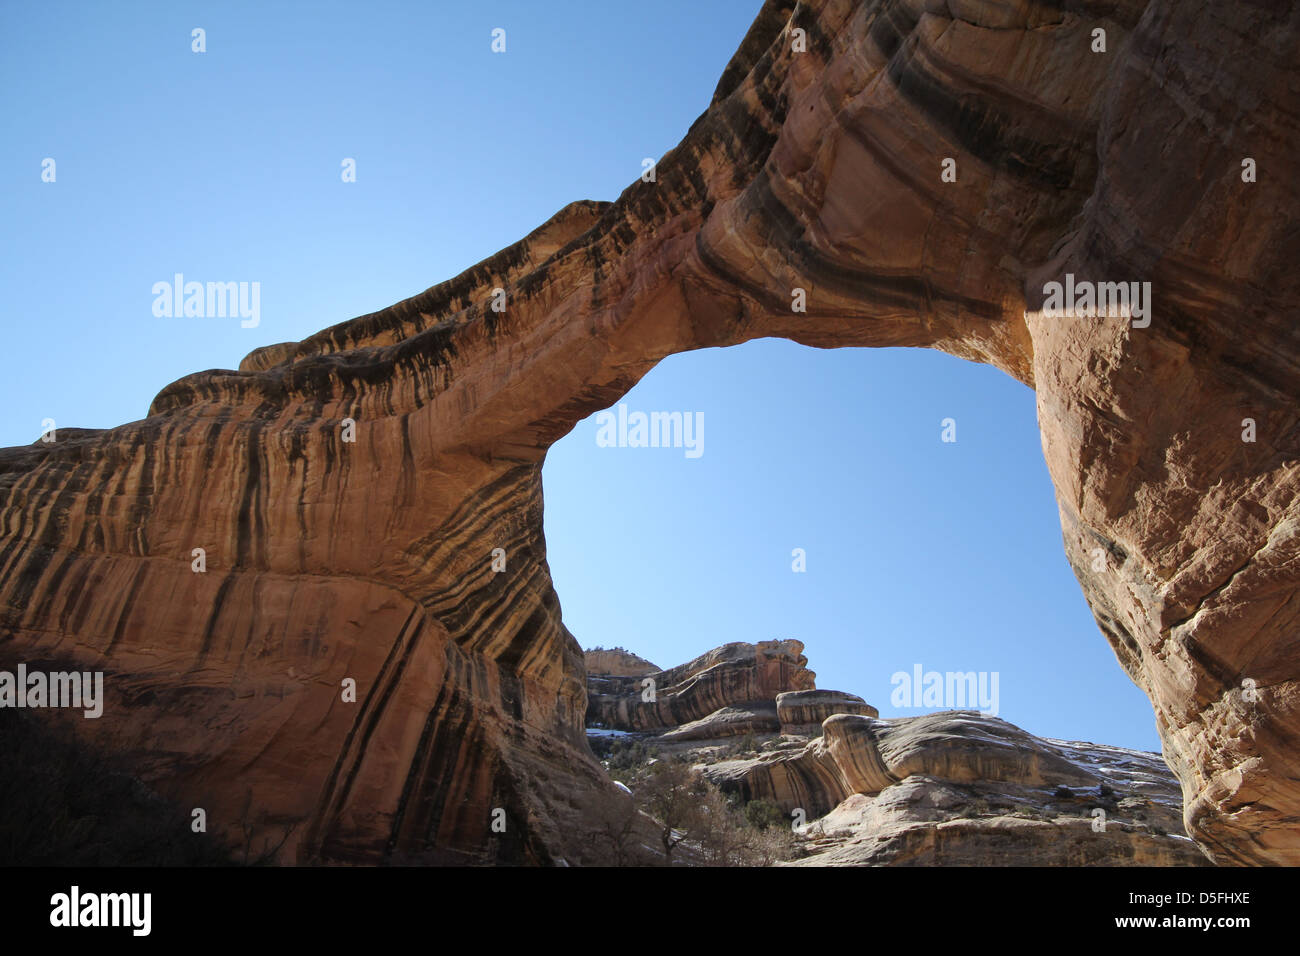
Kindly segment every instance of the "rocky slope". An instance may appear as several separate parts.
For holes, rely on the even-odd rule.
[[[1178,782],[1157,755],[1092,744],[1040,739],[1004,721],[971,712],[953,711],[891,720],[846,715],[827,718],[821,736],[801,745],[720,761],[706,767],[706,776],[725,790],[736,790],[743,800],[768,799],[787,813],[801,812],[813,821],[803,832],[812,839],[801,865],[1208,865],[1208,859],[1183,832]]]
[[[0,450],[0,665],[45,659],[106,671],[107,715],[77,729],[183,807],[206,806],[214,826],[292,833],[282,860],[579,861],[584,802],[609,799],[609,784],[585,748],[583,655],[564,625],[545,561],[540,474],[547,448],[584,417],[615,402],[666,354],[778,335],[817,347],[923,345],[994,365],[1036,389],[1044,451],[1059,503],[1065,550],[1119,663],[1152,700],[1166,755],[1182,784],[1188,831],[1221,862],[1300,863],[1300,640],[1300,460],[1297,179],[1288,173],[1300,146],[1295,65],[1300,13],[1295,4],[950,0],[768,0],[685,139],[613,203],[579,202],[471,270],[387,309],[249,355],[238,370],[205,370],[162,389],[143,420],[104,431],[61,429],[55,442]],[[1151,322],[1045,314],[1046,284],[1069,275],[1088,282],[1151,282]]]
[[[678,726],[622,734],[621,747],[597,746],[612,755],[635,746],[645,761],[676,757],[694,763],[706,779],[744,804],[760,800],[777,806],[804,839],[797,865],[1013,865],[1204,866],[1209,860],[1183,830],[1179,783],[1158,755],[1095,744],[1041,739],[1005,721],[974,712],[952,711],[884,721],[859,697],[838,691],[808,689],[780,693],[773,699],[731,700],[709,715]],[[604,742],[610,730],[595,727],[588,731]],[[603,678],[591,674],[588,684],[597,686]]]

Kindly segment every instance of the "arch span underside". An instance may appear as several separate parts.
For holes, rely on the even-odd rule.
[[[1153,705],[1167,760],[1183,784],[1189,833],[1221,863],[1299,863],[1297,474],[1300,331],[1293,264],[1300,249],[1291,159],[1298,151],[1292,71],[1300,16],[1234,1],[1197,9],[1169,0],[1092,5],[770,0],[726,69],[712,102],[675,149],[613,203],[575,202],[525,238],[459,276],[389,308],[247,356],[239,370],[198,372],[165,388],[142,421],[0,452],[0,657],[71,662],[106,672],[106,717],[76,725],[91,744],[122,757],[165,797],[207,809],[210,825],[282,838],[282,861],[581,862],[585,810],[607,798],[609,783],[584,744],[584,667],[551,585],[542,532],[541,464],[548,447],[588,414],[614,403],[666,354],[778,335],[812,346],[926,346],[997,366],[1036,389],[1044,451],[1060,505],[1064,546],[1107,641]],[[1044,316],[1042,285],[1067,274],[1088,282],[1150,281],[1152,322]],[[1259,182],[1241,181],[1245,156],[1257,160]],[[206,549],[207,571],[192,571],[192,548]],[[497,807],[510,820],[504,836],[490,827]],[[791,311],[793,289],[805,290],[807,312]],[[1108,53],[1092,52],[1096,28],[1106,30]],[[344,678],[357,681],[355,703],[338,693]],[[955,159],[956,182],[941,178],[943,159]],[[1244,418],[1256,422],[1257,440],[1242,441]]]

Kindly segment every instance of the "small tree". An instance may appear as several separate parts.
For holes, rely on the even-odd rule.
[[[763,830],[750,829],[751,836],[745,846],[745,864],[755,866],[769,866],[778,861],[790,859],[800,854],[799,841],[788,824],[771,826]]]
[[[746,804],[743,811],[744,818],[750,827],[759,830],[765,830],[774,826],[778,828],[786,825],[787,817],[775,803],[762,799],[756,799]]]
[[[743,819],[726,797],[715,787],[710,786],[697,805],[697,816],[691,836],[697,841],[705,864],[712,866],[728,866],[745,865],[752,831],[746,827]]]
[[[651,771],[638,785],[637,794],[642,809],[656,821],[659,826],[665,864],[671,866],[674,852],[697,824],[697,803],[709,790],[708,784],[684,761],[673,759],[663,759],[652,765]]]
[[[640,861],[639,844],[637,833],[639,815],[631,795],[620,790],[610,800],[600,799],[586,810],[595,818],[590,839],[599,862],[619,866],[632,865]]]

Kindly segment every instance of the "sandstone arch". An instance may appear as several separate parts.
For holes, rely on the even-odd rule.
[[[1172,0],[996,4],[967,0],[768,1],[724,74],[709,108],[658,166],[656,183],[636,183],[613,203],[575,202],[521,241],[453,279],[385,310],[247,356],[239,370],[196,373],[162,390],[144,420],[105,431],[61,430],[58,442],[0,451],[0,652],[7,660],[64,659],[108,672],[109,715],[79,731],[129,758],[167,794],[207,806],[210,821],[237,820],[252,799],[259,824],[300,823],[283,857],[308,860],[548,861],[581,858],[581,805],[608,786],[584,747],[582,657],[563,625],[544,559],[540,467],[546,448],[586,415],[612,403],[666,354],[778,334],[812,346],[928,346],[994,365],[1036,388],[1045,452],[1060,504],[1065,547],[1104,634],[1154,706],[1167,757],[1184,784],[1188,830],[1222,862],[1299,863],[1297,745],[1297,357],[1295,183],[1297,14],[1235,1],[1198,8]],[[1068,272],[1095,280],[1151,280],[1157,298],[1153,324],[1049,319],[1035,312],[1044,279]],[[1108,54],[1090,52],[1094,26],[1108,30]],[[339,700],[344,676],[362,688],[356,705]],[[507,834],[489,832],[491,809],[506,809]],[[807,314],[789,311],[791,289],[807,290]],[[1244,156],[1258,161],[1259,182],[1241,182]],[[195,546],[207,548],[208,572],[189,570]],[[1241,442],[1242,418],[1258,422],[1258,442]],[[943,158],[956,158],[957,183],[940,181]],[[504,314],[487,308],[495,287],[508,291]],[[341,442],[339,422],[356,419],[357,442]],[[1110,555],[1106,572],[1091,571],[1093,547]],[[808,52],[791,51],[792,28],[805,30]],[[494,547],[509,555],[505,573],[491,570]]]

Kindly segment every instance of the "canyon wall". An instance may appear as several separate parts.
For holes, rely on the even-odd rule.
[[[724,72],[711,102],[677,147],[613,203],[575,202],[521,241],[456,277],[382,311],[251,353],[237,370],[207,370],[165,387],[142,420],[104,431],[60,429],[55,442],[0,450],[0,665],[47,660],[106,672],[105,717],[76,724],[87,741],[130,762],[146,783],[182,806],[205,806],[212,825],[281,840],[283,861],[581,862],[583,801],[600,801],[610,786],[585,745],[583,653],[565,628],[546,564],[540,474],[546,449],[586,416],[613,403],[667,354],[779,335],[813,346],[926,346],[996,366],[1036,389],[1044,452],[1057,493],[1066,552],[1118,662],[1151,699],[1167,759],[1182,783],[1188,832],[1219,862],[1300,863],[1298,511],[1300,328],[1297,313],[1297,10],[1294,4],[955,0],[769,0]],[[1069,274],[1085,281],[1150,281],[1151,322],[1045,315],[1043,284]]]
[[[815,673],[808,670],[802,642],[794,640],[773,640],[754,644],[737,642],[717,647],[685,664],[641,677],[590,675],[587,682],[588,695],[587,724],[625,731],[674,727],[702,719],[720,708],[735,704],[764,701],[771,705],[782,692],[808,690],[815,686]],[[772,706],[771,719],[775,729],[777,722],[776,707]]]

